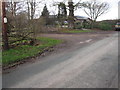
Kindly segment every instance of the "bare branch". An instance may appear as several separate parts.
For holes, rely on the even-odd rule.
[[[94,21],[96,21],[96,19],[105,13],[106,13],[109,8],[109,7],[108,3],[102,2],[98,2],[97,0],[93,0],[91,1],[87,2],[89,1],[85,2],[83,2],[83,5],[82,5],[84,9],[84,12]]]

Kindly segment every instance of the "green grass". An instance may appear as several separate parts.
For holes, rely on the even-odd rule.
[[[3,51],[2,56],[2,64],[4,65],[14,63],[14,62],[22,60],[26,58],[35,56],[40,53],[43,52],[44,49],[47,48],[54,46],[61,43],[62,41],[63,40],[58,40],[50,38],[42,37],[38,38],[42,44],[37,46],[33,46],[25,45],[20,46],[13,49],[11,49],[7,51]]]
[[[65,30],[60,32],[69,33],[75,33],[88,32],[94,32],[90,30]]]

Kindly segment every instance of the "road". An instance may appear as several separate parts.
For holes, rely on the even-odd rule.
[[[3,77],[3,88],[117,88],[118,86],[118,35],[116,34],[111,35],[111,36],[93,43],[89,45],[85,46],[81,48],[79,44],[78,43],[75,47],[60,53],[47,56],[48,57],[43,58],[43,60],[37,62],[29,65],[24,65],[21,67],[17,68],[13,71],[7,74],[4,74]],[[91,40],[87,41],[85,42],[91,42],[89,41]]]

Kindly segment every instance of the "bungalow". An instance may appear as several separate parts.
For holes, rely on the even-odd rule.
[[[81,16],[74,16],[74,20],[75,28],[78,26],[82,28],[86,27],[85,26],[85,23],[90,23],[91,21],[91,19],[87,17]],[[68,27],[68,21],[66,21],[68,20],[64,21],[64,25],[61,26],[63,27]]]
[[[85,27],[85,23],[90,23],[91,21],[91,19],[87,17],[81,16],[75,16],[74,21],[75,19],[75,25],[79,25],[82,29],[83,28]]]
[[[82,22],[87,21],[87,22],[91,21],[91,19],[87,17],[81,16],[75,16],[75,22]]]
[[[74,16],[74,19],[75,29],[77,26],[83,28],[85,27],[85,23],[90,23],[91,21],[91,19],[87,17],[81,16]],[[62,22],[63,23],[59,22],[58,17],[57,15],[49,15],[49,25],[46,26],[51,26],[54,22],[54,25],[57,24],[61,27],[66,27],[67,29],[68,25],[68,20],[67,19]]]

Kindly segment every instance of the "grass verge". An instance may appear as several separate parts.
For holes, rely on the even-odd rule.
[[[37,46],[24,45],[17,47],[13,49],[11,49],[7,51],[3,51],[2,54],[2,61],[1,61],[3,65],[5,65],[13,63],[24,59],[27,58],[35,56],[40,53],[44,51],[42,50],[45,50],[45,48],[49,48],[58,44],[62,43],[62,40],[59,40],[45,37],[41,37],[37,39],[40,40],[41,44]]]
[[[76,33],[89,32],[94,32],[90,30],[62,30],[59,32],[68,33]]]

